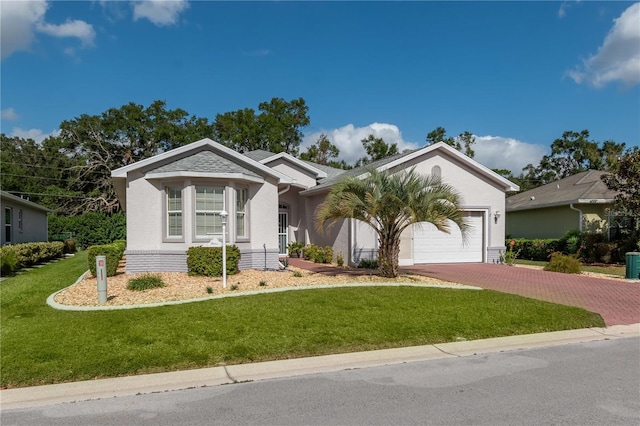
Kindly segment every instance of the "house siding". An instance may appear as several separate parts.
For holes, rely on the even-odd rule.
[[[36,209],[29,205],[2,197],[0,204],[0,213],[2,220],[2,228],[0,234],[0,242],[2,245],[9,244],[15,244],[31,242],[44,242],[48,241],[48,224],[47,211]],[[10,241],[6,241],[5,224],[5,208],[11,208],[11,237]],[[19,212],[22,211],[22,229],[19,229]]]
[[[522,211],[508,212],[506,235],[507,233],[507,238],[527,238],[531,239],[540,238],[560,238],[569,230],[579,229],[579,212],[569,209],[569,206],[561,206],[542,209],[537,209]]]

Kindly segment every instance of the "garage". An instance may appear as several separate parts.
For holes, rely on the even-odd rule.
[[[415,264],[428,263],[463,263],[484,262],[484,216],[483,212],[467,212],[465,216],[469,227],[469,231],[466,243],[463,243],[461,232],[455,224],[451,223],[450,234],[438,231],[434,225],[424,222],[414,226],[413,233],[413,251]]]

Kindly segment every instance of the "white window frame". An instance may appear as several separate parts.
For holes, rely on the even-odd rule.
[[[235,229],[236,235],[236,239],[239,240],[245,241],[249,240],[249,192],[248,188],[241,187],[236,189],[235,217],[236,223]],[[242,225],[244,232],[242,233],[239,232],[239,226]],[[240,201],[244,198],[244,205],[242,206],[240,205]]]
[[[184,214],[184,194],[183,187],[178,185],[166,185],[164,193],[164,221],[163,240],[166,242],[184,242],[185,229]],[[180,214],[180,235],[171,235],[170,232],[171,222],[170,218],[172,214]],[[170,210],[171,194],[171,190],[177,191],[180,196],[180,209]]]
[[[206,232],[203,234],[198,233],[198,216],[204,216],[206,222],[208,217],[214,218],[221,215],[220,214],[226,207],[226,188],[222,185],[195,185],[194,192],[193,207],[194,205],[193,211],[194,225],[193,227],[194,241],[208,241],[214,238],[222,238],[222,227],[220,224],[220,232]],[[221,208],[214,208],[199,208],[198,205],[198,197],[199,191],[204,189],[206,191],[211,189],[213,194],[216,191],[222,191],[222,204]],[[205,232],[208,226],[205,224]],[[215,223],[213,226],[215,231]]]

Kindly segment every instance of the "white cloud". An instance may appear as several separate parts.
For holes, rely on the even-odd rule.
[[[79,39],[83,46],[92,46],[95,36],[95,32],[92,25],[80,20],[69,20],[63,24],[59,25],[42,22],[36,24],[36,29],[38,31],[51,36],[60,38],[69,37],[74,37]]]
[[[475,153],[474,160],[491,169],[508,169],[516,176],[520,175],[524,167],[531,163],[536,167],[539,163],[540,159],[545,155],[549,153],[549,148],[541,145],[532,144],[516,140],[516,139],[497,136],[476,136],[476,142],[472,147]]]
[[[92,25],[80,20],[69,20],[65,23],[57,25],[45,21],[45,15],[50,3],[43,0],[34,0],[30,1],[0,1],[0,21],[1,31],[0,36],[1,42],[2,60],[17,51],[28,51],[33,43],[36,33],[40,33],[56,37],[69,37],[78,38],[84,47],[93,45],[95,34]]]
[[[61,133],[59,129],[55,129],[48,133],[44,133],[41,129],[34,129],[24,130],[20,128],[14,128],[12,132],[12,136],[21,138],[26,139],[33,139],[37,143],[41,143],[45,139],[50,136],[57,136]]]
[[[574,4],[578,4],[582,0],[576,0],[574,1],[566,1],[562,2],[558,11],[558,17],[561,19],[565,17],[568,11]]]
[[[17,120],[19,117],[18,115],[13,108],[8,108],[0,111],[0,118],[4,120],[8,120],[13,121]]]
[[[187,9],[190,6],[186,0],[146,0],[133,2],[133,15],[134,21],[141,19],[147,19],[157,26],[164,26],[176,24],[180,13]]]
[[[0,35],[2,55],[2,60],[16,51],[29,49],[34,38],[34,28],[35,24],[43,19],[48,6],[46,1],[0,1]]]
[[[632,85],[640,83],[640,33],[640,3],[635,3],[628,8],[615,21],[614,25],[605,38],[596,55],[592,55],[579,66],[567,73],[576,83],[580,84],[584,82],[598,88],[614,81],[621,81],[628,85]]]
[[[383,138],[387,144],[391,144],[396,143],[400,152],[406,149],[414,149],[418,148],[418,144],[410,142],[404,141],[401,133],[397,126],[391,124],[381,123],[373,123],[364,127],[355,127],[352,123],[336,129],[330,130],[324,130],[305,135],[300,150],[302,152],[306,151],[306,148],[315,143],[321,134],[326,134],[329,140],[340,149],[339,159],[351,164],[355,163],[358,159],[366,155],[361,140],[366,138],[371,134],[377,137]]]

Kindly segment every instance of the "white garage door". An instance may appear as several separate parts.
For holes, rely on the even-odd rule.
[[[469,228],[467,241],[463,243],[461,232],[455,224],[451,223],[450,234],[438,231],[431,223],[423,223],[414,226],[414,239],[413,243],[414,263],[458,263],[483,262],[483,235],[483,212],[467,212],[466,217]]]

